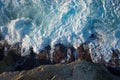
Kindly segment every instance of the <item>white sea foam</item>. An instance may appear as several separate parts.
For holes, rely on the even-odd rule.
[[[79,46],[81,43],[85,42],[92,33],[96,32],[102,36],[99,36],[99,40],[98,44],[93,44],[97,42],[92,41],[89,45],[93,45],[93,50],[91,46],[90,48],[91,52],[92,53],[96,52],[98,55],[103,54],[108,54],[108,55],[110,59],[109,53],[111,48],[116,48],[120,50],[120,21],[120,1],[118,0],[105,0],[107,1],[101,0],[52,0],[1,0],[0,3],[0,26],[1,32],[2,34],[9,43],[10,44],[16,43],[17,42],[21,42],[22,44],[22,48],[26,50],[27,51],[31,45],[32,46],[33,46],[35,52],[37,52],[45,46],[49,44],[53,47],[55,43],[62,43],[66,45],[72,45],[75,47]],[[100,48],[101,52],[96,49],[95,50],[95,46],[99,46],[97,47]],[[106,55],[105,57],[106,61],[109,60]],[[95,58],[97,59],[101,58],[99,57],[100,58]]]

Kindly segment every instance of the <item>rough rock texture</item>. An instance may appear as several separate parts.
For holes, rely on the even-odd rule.
[[[114,76],[110,74],[104,66],[97,64],[90,63],[85,61],[78,61],[68,64],[64,64],[48,65],[40,66],[35,68],[31,70],[18,72],[5,72],[1,74],[0,75],[0,80],[120,80],[120,78]]]

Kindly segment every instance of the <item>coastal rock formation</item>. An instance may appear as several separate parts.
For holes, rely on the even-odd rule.
[[[60,44],[56,44],[54,49],[53,56],[53,63],[65,63],[66,61],[67,51],[64,45],[63,45],[59,43]]]
[[[78,54],[75,54],[75,50],[76,51],[74,47],[72,46],[68,48],[67,53],[67,63],[70,63],[76,60],[76,57],[74,57]]]
[[[120,78],[118,77],[113,76],[111,73],[109,73],[107,69],[103,66],[99,64],[95,64],[84,61],[78,61],[68,64],[64,64],[48,65],[40,66],[35,68],[31,70],[18,72],[19,71],[15,72],[5,72],[1,74],[0,75],[0,80],[120,80]]]
[[[80,45],[77,49],[78,55],[78,59],[81,60],[86,60],[90,62],[92,62],[92,61],[89,50],[88,44],[84,43]]]
[[[45,47],[43,51],[42,49],[39,53],[39,54],[36,55],[36,59],[39,60],[41,65],[50,64],[51,63],[50,58],[51,58],[50,54],[51,46],[49,46],[49,45]]]
[[[43,67],[42,65],[46,65],[53,66],[57,69],[58,67],[55,66],[60,66],[60,67],[65,66],[67,66],[65,70],[65,71],[64,71],[60,73],[65,73],[65,75],[71,74],[72,74],[72,78],[73,80],[77,80],[81,79],[82,80],[81,75],[82,76],[85,75],[91,75],[90,77],[94,78],[98,73],[95,71],[94,73],[94,69],[92,72],[93,72],[95,76],[92,75],[91,72],[89,72],[85,71],[87,73],[83,73],[82,72],[85,72],[81,70],[85,69],[84,68],[84,67],[81,68],[81,65],[86,64],[86,62],[82,64],[77,61],[81,61],[84,60],[92,63],[90,65],[94,65],[92,64],[94,63],[91,58],[91,54],[89,48],[88,43],[84,43],[82,44],[76,49],[72,46],[66,46],[60,43],[54,45],[53,52],[51,52],[52,50],[50,45],[47,46],[37,54],[34,52],[32,47],[29,48],[29,54],[24,56],[21,56],[21,47],[19,43],[12,45],[7,44],[7,42],[3,40],[1,40],[0,43],[0,73],[7,72],[11,71],[11,73],[13,73],[12,71],[17,71],[29,70],[34,68],[39,66]],[[97,63],[95,64],[100,64],[105,65],[105,66],[111,73],[116,75],[119,76],[118,74],[120,73],[119,64],[119,59],[118,54],[119,56],[119,50],[114,50],[113,48],[111,56],[112,54],[112,56],[111,60],[107,63],[102,58],[102,54],[101,56],[101,60]],[[55,80],[52,78],[56,77],[57,72],[54,71],[54,68],[52,73],[51,71],[50,74],[54,74],[52,75],[54,76],[49,78]],[[69,79],[62,77],[63,75],[59,78],[55,79],[56,80],[71,80],[71,76]],[[79,73],[78,75],[79,77],[74,77],[73,74],[77,75],[76,73],[76,72]],[[64,68],[60,68],[61,69],[59,69],[55,71],[60,71]],[[78,67],[78,70],[73,70],[74,68],[77,69]],[[87,80],[86,77],[84,77],[85,79],[83,80]],[[89,66],[89,65],[85,65],[86,67]],[[66,73],[66,69],[68,73],[66,74]],[[50,75],[48,74],[44,73],[46,74],[44,75]],[[78,66],[74,66],[76,65],[80,65]],[[79,70],[79,66],[81,69]],[[72,69],[72,73],[70,72]],[[43,73],[45,72],[42,72],[39,74]],[[19,72],[17,73],[22,73],[20,72]],[[102,74],[101,71],[100,74]],[[82,73],[82,75],[79,74]],[[94,79],[92,79],[90,80],[94,80]],[[65,65],[62,64],[64,63]],[[45,67],[47,66],[43,66]],[[91,68],[93,69],[95,68]],[[28,71],[24,71],[26,72]],[[46,78],[44,79],[46,80]],[[23,78],[22,80],[24,80]]]

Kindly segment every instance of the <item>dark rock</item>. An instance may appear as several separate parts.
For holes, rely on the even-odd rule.
[[[78,59],[81,60],[88,60],[86,61],[92,62],[92,60],[90,54],[89,49],[87,44],[84,43],[80,45],[77,49],[78,55]]]
[[[36,59],[39,60],[40,64],[40,65],[51,64],[50,56],[51,58],[50,53],[51,47],[49,45],[45,47],[43,51],[42,49],[38,55],[37,53]]]
[[[89,50],[88,44],[85,43],[83,47],[84,47],[84,51],[86,55],[85,58],[86,61],[92,62],[92,61]]]
[[[101,60],[102,64],[106,65],[105,66],[113,68],[120,67],[119,58],[119,54],[120,54],[119,50],[115,49],[112,49],[112,56],[110,61],[108,62],[103,61],[105,60]]]
[[[115,67],[115,68],[108,66],[110,67],[105,67],[109,70],[107,71],[110,71],[113,75],[118,76],[120,77],[120,67]]]
[[[30,51],[29,57],[32,58],[36,58],[36,54],[33,50],[33,47],[30,47],[29,51]]]
[[[3,46],[0,42],[0,61],[3,60],[4,56],[4,44]]]
[[[73,54],[75,50],[76,49],[72,46],[68,48],[67,53],[67,63],[71,63],[71,62],[75,61],[75,55]]]
[[[53,54],[53,63],[65,63],[66,61],[67,51],[64,45],[63,45],[59,43],[60,44],[56,44],[55,47]]]
[[[49,53],[50,53],[51,47],[50,45],[46,46],[45,45],[45,50]]]
[[[96,32],[92,33],[89,37],[89,40],[93,40],[98,39],[99,34]]]
[[[39,66],[39,64],[37,64],[37,60],[29,57],[23,57],[18,61],[20,62],[18,62],[13,66],[13,70],[16,71],[28,70],[33,68],[37,66]]]
[[[117,50],[113,50],[113,52],[111,62],[113,65],[111,66],[116,67],[120,66],[119,61],[119,52],[120,54],[119,50],[115,49]]]
[[[81,60],[85,59],[85,54],[83,46],[83,44],[81,44],[77,49],[78,55],[78,59]]]
[[[21,53],[16,49],[13,49],[9,50],[7,55],[11,56],[12,58],[15,62],[19,60],[21,57]]]
[[[3,60],[5,54],[4,50],[5,52],[5,49],[9,47],[9,46],[5,40],[1,40],[0,43],[0,60]]]
[[[45,50],[45,52],[47,55],[47,60],[50,61],[51,55],[50,54],[51,46],[49,45],[47,46],[46,46],[44,50]]]
[[[40,53],[38,54],[37,55],[37,60],[39,61],[40,65],[51,64],[51,63],[50,59],[49,59],[47,54],[45,53]]]

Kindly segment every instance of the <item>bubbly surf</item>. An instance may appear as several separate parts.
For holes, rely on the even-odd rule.
[[[77,47],[82,43],[86,42],[91,34],[96,32],[100,35],[98,35],[99,40],[95,40],[91,41],[89,45],[91,53],[97,52],[99,56],[99,54],[109,55],[105,57],[106,61],[109,60],[111,51],[112,48],[120,50],[120,0],[0,0],[0,31],[4,38],[9,44],[13,44],[17,42],[21,42],[22,44],[22,48],[26,50],[27,51],[31,45],[36,53],[37,52],[40,51],[39,50],[44,48],[44,46],[49,45],[53,46],[57,43],[61,43],[67,46],[70,45],[74,45],[72,46]],[[95,46],[99,46],[96,49]]]

